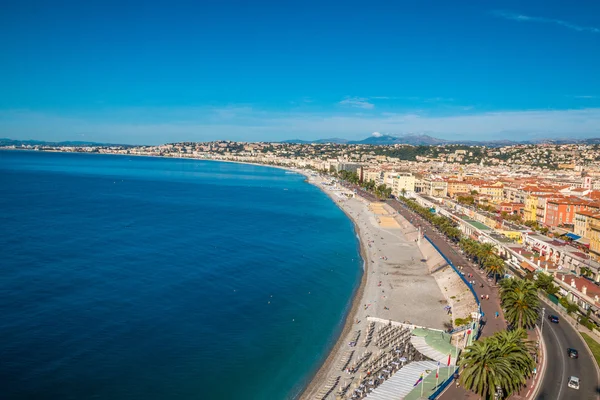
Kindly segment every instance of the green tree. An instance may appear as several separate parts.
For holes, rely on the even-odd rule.
[[[506,397],[516,392],[525,384],[527,379],[531,374],[535,364],[531,354],[532,348],[531,343],[526,341],[527,335],[523,329],[518,329],[511,331],[500,331],[492,336],[475,342],[464,350],[458,364],[462,369],[460,377],[461,384],[468,389],[487,399],[493,398],[497,386],[501,387]]]
[[[485,269],[488,274],[493,274],[496,284],[500,276],[504,276],[506,268],[503,258],[493,255],[486,260],[484,265]]]
[[[481,267],[485,266],[486,261],[494,256],[495,256],[494,249],[494,245],[490,243],[482,243],[484,244],[479,244],[476,256]]]
[[[593,272],[593,271],[588,267],[585,266],[580,268],[580,274],[587,277],[591,276]]]
[[[554,284],[554,280],[553,276],[542,272],[537,274],[535,284],[536,288],[543,290],[548,294],[555,295],[558,291],[558,287]]]
[[[535,285],[532,281],[522,280],[513,280],[512,285],[508,291],[505,286],[502,286],[501,293],[501,302],[504,309],[506,310],[505,317],[512,326],[519,328],[532,328],[537,320],[539,308],[539,299],[537,296],[537,289]]]

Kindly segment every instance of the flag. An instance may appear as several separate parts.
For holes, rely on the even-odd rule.
[[[450,366],[451,362],[451,354],[449,354],[448,357],[447,366]]]
[[[438,360],[436,374],[436,379],[440,378],[439,377],[440,362]]]
[[[419,378],[413,386],[413,387],[418,385],[423,379],[423,374],[422,372]]]

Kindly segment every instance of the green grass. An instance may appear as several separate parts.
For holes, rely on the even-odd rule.
[[[599,343],[594,339],[587,334],[586,333],[580,332],[580,333],[591,350],[593,354],[597,364],[600,365],[600,343]]]

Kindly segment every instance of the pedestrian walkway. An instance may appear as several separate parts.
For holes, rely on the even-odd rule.
[[[480,300],[483,317],[481,336],[485,337],[490,336],[501,330],[506,329],[506,325],[500,303],[498,290],[493,281],[488,279],[487,274],[483,271],[474,263],[467,259],[456,245],[451,244],[449,240],[443,235],[438,233],[436,229],[430,223],[395,200],[387,200],[388,204],[416,227],[421,227],[426,235],[451,262],[457,267],[461,267],[461,272],[465,275],[472,274],[472,278],[466,280],[475,281],[474,286],[475,292],[479,299],[483,296],[485,297],[489,296],[489,299]],[[473,393],[465,390],[454,383],[438,398],[442,400],[448,400],[479,399],[480,397]],[[495,317],[496,311],[500,317]]]

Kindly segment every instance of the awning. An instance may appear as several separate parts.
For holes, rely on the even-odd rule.
[[[589,246],[590,244],[590,243],[589,239],[587,239],[583,237],[580,238],[575,241],[577,242],[584,245]]]
[[[569,232],[564,235],[573,240],[577,240],[581,238],[582,237],[573,233]]]

